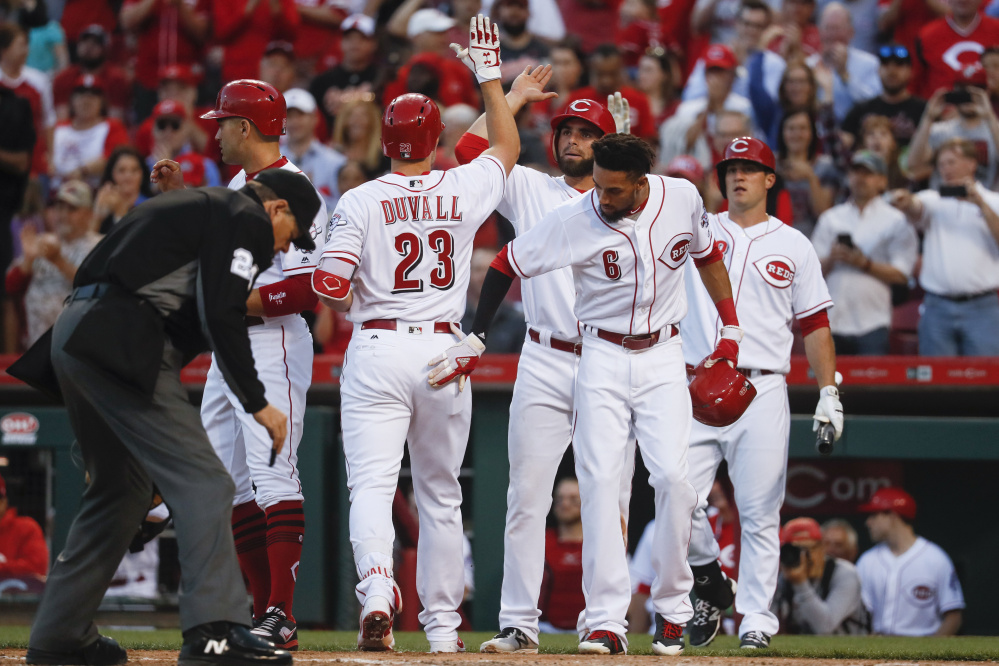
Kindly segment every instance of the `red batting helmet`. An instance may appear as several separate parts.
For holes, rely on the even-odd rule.
[[[583,98],[572,102],[562,112],[551,119],[552,139],[552,154],[558,159],[557,146],[557,138],[560,125],[565,121],[572,118],[578,118],[589,122],[597,127],[604,135],[616,132],[616,125],[612,114],[601,104],[593,100]]]
[[[730,163],[737,161],[745,161],[754,162],[762,165],[771,173],[775,173],[776,162],[772,150],[761,140],[751,137],[740,137],[729,143],[725,150],[723,158],[716,166],[719,188],[723,197],[727,198],[725,175],[727,167]]]
[[[440,111],[435,102],[425,95],[414,93],[408,93],[397,97],[390,102],[384,113],[382,127],[382,147],[384,155],[393,159],[418,160],[424,159],[434,151],[437,141],[445,126],[441,119]]]
[[[245,118],[253,123],[261,133],[267,136],[277,136],[286,134],[286,120],[287,114],[286,103],[283,96],[276,88],[262,81],[250,79],[240,79],[226,84],[218,94],[215,109],[201,116],[204,119],[219,119],[233,117]]]
[[[721,427],[730,425],[738,420],[743,414],[757,394],[755,387],[744,375],[722,360],[715,363],[708,369],[704,360],[693,371],[693,378],[688,387],[691,396],[694,418],[700,422],[713,427]]]
[[[865,513],[893,512],[910,521],[914,520],[916,513],[916,503],[913,497],[899,487],[884,487],[875,492],[870,501],[859,508],[860,512]]]

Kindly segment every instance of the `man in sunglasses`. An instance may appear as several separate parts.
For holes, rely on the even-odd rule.
[[[875,115],[885,116],[891,121],[893,134],[900,148],[908,145],[920,121],[926,106],[926,101],[911,94],[908,88],[913,74],[912,55],[907,47],[897,44],[880,46],[877,53],[880,63],[878,72],[883,90],[878,96],[860,102],[851,109],[844,120],[842,126],[845,140],[852,146],[856,142],[864,121],[868,116]]]

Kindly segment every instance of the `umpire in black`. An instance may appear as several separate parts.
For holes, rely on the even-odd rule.
[[[249,633],[250,613],[230,527],[233,482],[214,451],[180,381],[180,369],[199,352],[213,349],[227,382],[250,414],[269,431],[278,452],[285,441],[285,415],[266,402],[263,384],[257,378],[245,323],[246,299],[257,275],[291,242],[303,250],[316,250],[309,230],[321,203],[309,180],[300,174],[278,169],[263,172],[239,192],[220,187],[184,190],[162,194],[130,212],[86,258],[76,274],[73,292],[49,336],[50,347],[28,352],[36,356],[50,350],[51,363],[91,480],[62,552],[53,566],[31,631],[27,664],[124,664],[127,653],[112,639],[100,636],[92,620],[116,569],[146,513],[156,485],[174,517],[181,571],[180,620],[184,638],[179,664],[242,663],[291,664],[291,654]]]

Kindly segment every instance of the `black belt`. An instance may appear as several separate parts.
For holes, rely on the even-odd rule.
[[[561,351],[575,354],[577,356],[581,356],[582,344],[581,342],[574,343],[553,337],[551,337],[549,343],[550,348]],[[528,331],[530,340],[536,343],[541,343],[541,333],[532,327]]]
[[[84,300],[99,299],[117,286],[109,283],[94,283],[75,288],[69,298],[69,302]]]
[[[931,295],[954,302],[965,302],[981,298],[995,294],[997,290],[993,289],[970,294],[952,295],[937,294],[937,293],[927,291],[926,293]]]

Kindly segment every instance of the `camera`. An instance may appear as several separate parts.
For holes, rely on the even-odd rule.
[[[804,552],[808,549],[789,543],[781,546],[779,556],[780,564],[787,568],[792,569],[800,566]]]
[[[842,233],[837,235],[836,242],[845,246],[851,249],[855,248],[851,234],[847,233]]]
[[[939,188],[939,193],[941,197],[967,197],[968,193],[965,185],[941,185]]]
[[[947,104],[958,105],[969,103],[972,101],[971,93],[965,89],[955,89],[944,94],[944,100]]]

